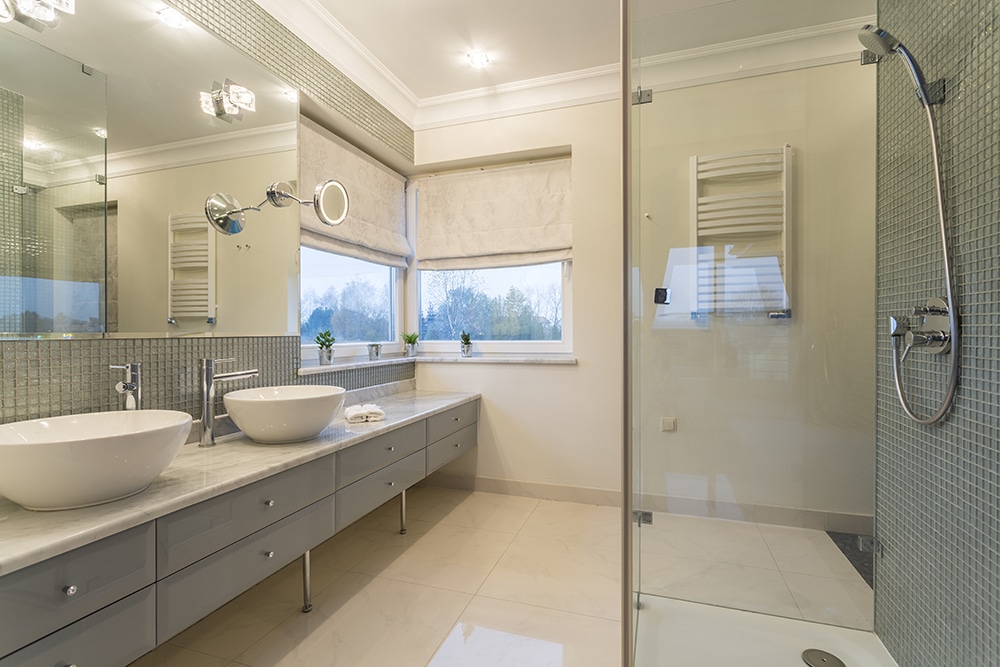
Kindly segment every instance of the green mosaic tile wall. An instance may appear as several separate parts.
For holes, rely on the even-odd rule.
[[[169,4],[196,20],[212,32],[257,60],[277,75],[318,101],[343,114],[365,132],[412,162],[414,155],[413,131],[366,92],[251,0],[169,0]]]
[[[996,665],[1000,654],[1000,348],[997,331],[1000,308],[1000,164],[1000,4],[994,0],[878,0],[879,23],[914,54],[929,81],[946,80],[946,102],[936,107],[963,338],[961,347],[962,373],[954,406],[944,423],[926,428],[909,421],[899,407],[893,387],[889,339],[884,325],[887,316],[905,314],[928,296],[944,296],[927,125],[902,64],[891,57],[878,65],[878,140],[877,307],[878,311],[876,452],[877,500],[876,532],[886,551],[876,565],[876,632],[901,667],[970,667]],[[918,353],[906,361],[906,387],[920,413],[929,414],[940,401],[947,382],[948,358]]]

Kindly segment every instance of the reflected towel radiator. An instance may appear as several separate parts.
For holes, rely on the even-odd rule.
[[[168,232],[169,238],[168,287],[169,291],[168,308],[168,322],[174,323],[181,318],[205,318],[209,324],[215,324],[217,315],[216,290],[216,234],[211,232],[204,214],[174,214],[169,216]]]

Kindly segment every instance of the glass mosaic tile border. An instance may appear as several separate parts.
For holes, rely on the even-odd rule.
[[[227,391],[250,387],[293,384],[336,385],[351,391],[414,378],[415,365],[412,359],[402,359],[397,363],[347,369],[303,377],[297,375],[300,359],[300,339],[296,336],[263,337],[107,339],[82,340],[10,340],[0,342],[0,423],[53,416],[119,409],[119,398],[113,386],[124,377],[121,370],[111,370],[108,366],[136,362],[142,363],[144,408],[180,410],[200,419],[200,358],[234,358],[226,369],[239,370],[258,368],[259,377],[219,385],[219,412],[223,412],[220,398]]]

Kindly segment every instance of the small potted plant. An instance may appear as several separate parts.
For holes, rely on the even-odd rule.
[[[370,361],[376,361],[380,360],[381,352],[381,343],[368,343],[368,353]]]
[[[463,357],[472,357],[472,346],[471,335],[463,330],[460,335],[461,347],[461,353]]]
[[[336,340],[328,329],[317,334],[314,340],[319,347],[318,352],[320,365],[329,365],[332,363],[333,353],[332,346]]]
[[[415,349],[418,342],[419,334],[415,331],[410,333],[402,333],[402,338],[404,342],[404,357],[415,357]]]

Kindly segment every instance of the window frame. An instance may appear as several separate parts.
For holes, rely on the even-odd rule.
[[[572,260],[562,261],[562,339],[558,341],[548,340],[527,341],[523,340],[478,340],[473,338],[473,354],[479,356],[561,355],[572,353]],[[454,341],[430,341],[420,340],[417,347],[418,354],[434,356],[460,356],[459,340]],[[409,332],[418,330],[422,305],[420,291],[420,281],[417,275],[418,266],[414,271],[415,294],[415,303],[407,319]]]
[[[403,345],[399,324],[404,321],[404,269],[366,260],[357,260],[383,267],[391,270],[390,289],[392,339],[387,341],[370,341],[382,343],[382,355],[403,354]],[[332,369],[340,362],[351,363],[368,360],[368,342],[333,343],[334,356]],[[302,303],[301,260],[299,266],[298,321],[301,361],[301,368],[319,367],[318,352],[319,347],[316,343],[301,343]],[[322,252],[339,257],[353,258],[324,250],[308,248],[317,252]],[[300,244],[300,255],[303,247],[309,248]]]

